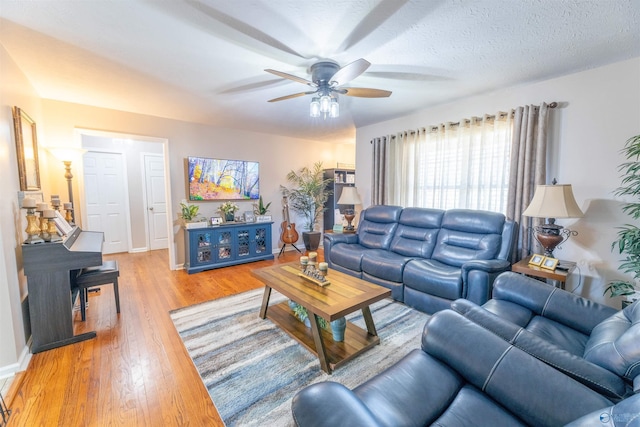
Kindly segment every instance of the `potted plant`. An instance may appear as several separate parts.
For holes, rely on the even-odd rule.
[[[188,229],[204,227],[208,224],[197,219],[197,215],[199,211],[199,206],[186,203],[186,200],[180,203],[181,212],[179,215],[183,221],[184,227]]]
[[[296,171],[292,170],[287,174],[286,179],[290,183],[291,187],[280,186],[283,196],[287,198],[290,206],[293,210],[304,217],[306,222],[303,234],[303,239],[307,250],[315,250],[319,247],[321,233],[316,230],[319,220],[323,213],[326,209],[325,204],[331,192],[327,187],[331,183],[332,179],[325,179],[323,175],[322,162],[316,162],[312,168],[304,167]]]
[[[640,297],[636,282],[640,277],[640,227],[630,224],[626,224],[619,228],[618,237],[612,244],[612,250],[617,249],[620,254],[627,256],[618,268],[625,273],[632,273],[634,281],[624,281],[618,280],[609,282],[609,286],[605,290],[605,295],[608,291],[611,297],[620,296],[626,296],[629,303]],[[640,135],[628,138],[622,151],[628,161],[620,165],[619,169],[622,173],[622,185],[616,189],[615,194],[619,196],[631,196],[636,198],[635,202],[624,203],[622,210],[636,220],[640,219],[640,200],[636,200],[640,192]]]
[[[226,201],[228,202],[225,202],[220,206],[218,210],[222,213],[224,217],[226,222],[229,222],[234,221],[235,216],[233,215],[239,210],[239,206],[237,204],[230,201]]]
[[[269,212],[269,208],[271,204],[271,202],[270,202],[265,205],[263,204],[263,200],[262,196],[259,196],[259,203],[255,203],[253,204],[254,210],[254,214],[257,216],[261,216],[266,214]]]
[[[324,318],[320,317],[319,320],[319,325],[322,329],[331,330],[334,341],[339,342],[344,341],[344,336],[346,328],[346,319],[343,317],[331,322],[327,322]],[[290,299],[288,303],[295,316],[299,321],[303,322],[306,327],[311,328],[311,320],[310,320],[307,309],[293,301]]]

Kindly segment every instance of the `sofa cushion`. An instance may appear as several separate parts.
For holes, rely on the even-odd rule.
[[[525,329],[572,354],[579,356],[583,355],[585,346],[589,337],[571,328],[553,320],[540,316],[535,316],[528,324]]]
[[[406,263],[414,258],[401,255],[394,252],[381,250],[367,250],[362,257],[361,265],[362,271],[379,278],[394,282],[402,283],[403,273]]]
[[[362,258],[365,252],[366,248],[358,244],[353,244],[337,243],[332,248],[331,257],[332,263],[336,264],[345,268],[358,272],[362,272]]]
[[[582,357],[588,336],[572,328],[554,320],[538,315],[531,310],[516,303],[508,301],[496,299],[494,294],[494,298],[483,304],[483,308],[503,319],[513,323],[550,342],[562,349],[574,355]],[[545,284],[545,286],[552,287]]]
[[[640,372],[640,302],[636,302],[597,325],[593,330],[584,349],[584,358],[615,373],[632,381]]]
[[[466,262],[472,260],[478,260],[495,259],[500,252],[502,244],[505,219],[504,215],[492,212],[469,210],[454,210],[445,211],[442,222],[442,229],[440,230],[432,258],[443,263],[460,267]]]
[[[423,259],[417,260],[415,259],[407,263],[404,270],[403,279],[405,286],[428,294],[451,300],[464,297],[463,293],[461,272],[460,268],[449,265],[430,259]]]
[[[444,211],[435,209],[417,208],[404,208],[400,216],[399,223],[390,245],[390,250],[399,254],[410,257],[430,258],[433,252],[437,239]]]
[[[359,245],[365,248],[380,249],[388,249],[396,229],[402,208],[398,206],[384,206],[380,205],[370,207],[362,212],[357,232],[358,236]]]

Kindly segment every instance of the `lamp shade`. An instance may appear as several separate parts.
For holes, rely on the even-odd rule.
[[[522,214],[524,216],[540,218],[580,218],[584,215],[577,203],[572,192],[572,187],[569,183],[565,185],[537,185],[534,196],[529,205]]]
[[[362,204],[357,191],[356,187],[343,187],[341,195],[337,203],[339,205],[353,205]]]

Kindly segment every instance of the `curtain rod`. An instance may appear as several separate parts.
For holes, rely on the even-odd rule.
[[[554,108],[558,107],[558,102],[552,101],[554,102],[549,103],[548,106],[548,107],[553,109]],[[415,131],[404,131],[407,133],[412,135],[416,133]],[[487,117],[491,119],[495,119],[495,115],[488,115]],[[452,126],[460,125],[460,122],[454,122],[456,123],[451,123]],[[395,139],[395,135],[391,135],[390,137]],[[371,140],[370,143],[371,145],[373,142],[373,140]]]

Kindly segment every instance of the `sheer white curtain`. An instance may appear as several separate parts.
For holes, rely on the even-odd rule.
[[[445,209],[457,208],[480,209],[506,213],[509,180],[512,121],[511,114],[501,113],[495,116],[486,116],[482,118],[474,118],[456,123],[448,123],[425,129],[397,134],[389,143],[388,203],[403,206],[425,207]]]

